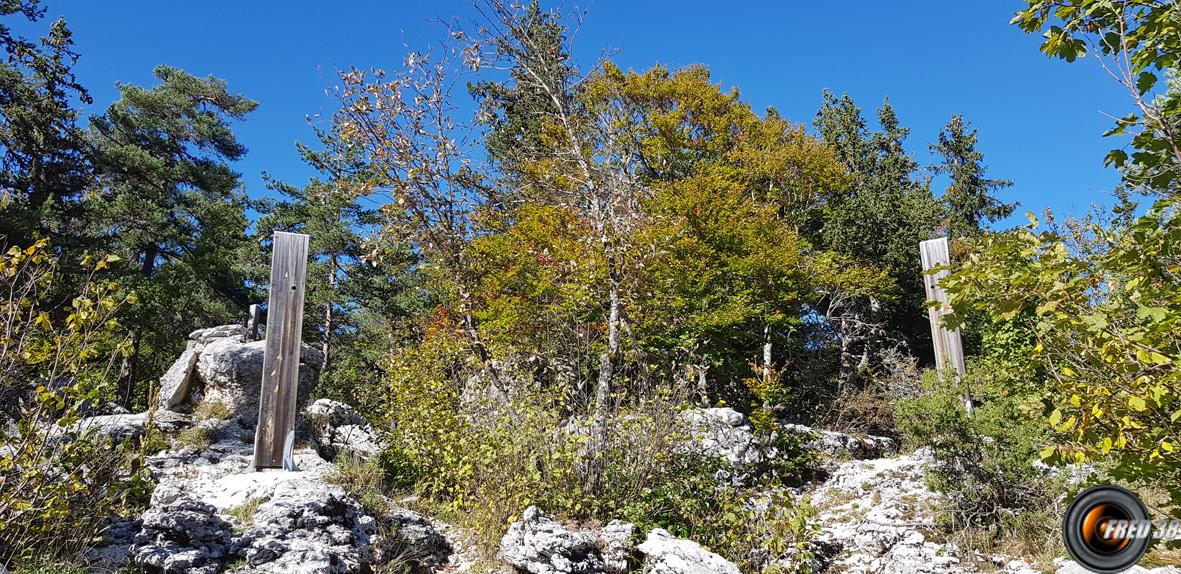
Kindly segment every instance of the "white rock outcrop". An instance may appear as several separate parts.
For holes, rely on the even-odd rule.
[[[241,342],[232,338],[214,340],[200,351],[196,366],[197,379],[204,385],[204,400],[219,402],[230,408],[234,417],[251,427],[257,422],[260,389],[266,341]],[[319,371],[323,364],[323,356],[320,351],[307,345],[302,346],[297,395],[301,401],[306,399],[318,376]]]
[[[512,524],[501,540],[499,554],[501,559],[519,571],[535,574],[597,574],[607,572],[606,565],[601,555],[594,534],[573,531],[546,516],[536,506],[530,506],[523,513],[520,519]]]
[[[160,408],[169,409],[181,404],[188,398],[192,386],[194,369],[201,351],[211,342],[219,340],[228,340],[240,343],[246,341],[246,328],[239,325],[225,325],[198,330],[190,333],[186,348],[175,362],[160,378],[159,404]]]
[[[722,557],[706,550],[695,542],[674,537],[664,529],[654,529],[647,534],[646,540],[636,548],[645,556],[644,571],[650,574],[742,574],[736,565]]]
[[[334,460],[339,453],[349,453],[364,460],[379,454],[386,446],[374,429],[357,410],[346,404],[328,399],[318,399],[303,410],[304,420],[309,423],[315,434],[317,445],[321,455],[330,460]]]

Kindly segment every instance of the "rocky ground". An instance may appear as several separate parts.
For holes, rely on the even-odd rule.
[[[150,421],[166,434],[198,436],[200,440],[172,441],[173,447],[148,460],[158,483],[142,516],[113,518],[105,542],[87,556],[95,570],[110,572],[129,565],[152,572],[322,574],[407,571],[459,574],[473,570],[477,560],[466,533],[385,500],[380,509],[367,508],[332,481],[333,465],[327,461],[344,451],[363,458],[381,450],[380,438],[362,417],[344,404],[322,400],[302,407],[300,439],[308,445],[295,451],[296,471],[250,469],[263,346],[245,340],[242,328],[228,326],[194,332],[188,349],[162,379],[160,406],[152,413],[100,415],[82,422],[117,437],[143,436]],[[928,451],[900,454],[891,439],[853,436],[784,424],[782,432],[803,433],[807,444],[826,459],[827,478],[793,495],[808,496],[817,512],[813,572],[865,574],[970,574],[981,572],[1032,574],[1040,571],[1016,557],[971,555],[930,535],[937,495],[925,486],[924,475],[932,460]],[[574,530],[530,507],[502,538],[497,569],[540,574],[622,574],[639,568],[655,574],[739,574],[738,567],[694,542],[676,538],[660,529],[640,533],[633,524],[614,521],[597,530]],[[707,455],[725,457],[735,468],[725,480],[743,480],[744,470],[777,453],[758,444],[747,419],[731,409],[694,409],[683,416],[700,439],[692,446]],[[301,363],[301,387],[311,386],[320,363],[317,351],[306,348]],[[1053,567],[1054,574],[1082,574],[1075,564],[1060,559]],[[221,404],[202,415],[191,414],[194,402]],[[1151,574],[1181,574],[1181,568],[1157,568]]]

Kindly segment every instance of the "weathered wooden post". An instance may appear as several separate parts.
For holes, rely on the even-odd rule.
[[[939,285],[940,280],[949,275],[950,258],[947,237],[942,237],[920,242],[920,253],[924,275],[924,283],[927,301],[939,303],[928,308],[937,369],[940,373],[949,365],[956,369],[956,380],[962,380],[966,372],[966,367],[959,330],[949,330],[941,325],[941,318],[949,312],[948,299],[946,293]],[[969,389],[965,388],[965,411],[970,415],[972,411],[972,397]],[[941,266],[945,268],[933,273],[928,271]]]
[[[301,234],[276,232],[273,241],[271,278],[266,327],[265,348],[254,453],[254,469],[275,468],[294,469],[292,453],[301,350],[304,293],[309,237]]]

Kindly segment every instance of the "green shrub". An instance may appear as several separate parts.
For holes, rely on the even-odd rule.
[[[414,486],[427,504],[470,527],[490,555],[507,527],[527,506],[536,505],[547,513],[578,522],[599,522],[617,518],[634,522],[642,530],[660,526],[677,535],[694,539],[756,571],[770,559],[794,552],[807,538],[806,507],[791,504],[790,498],[778,498],[770,512],[756,516],[746,503],[753,492],[721,483],[717,476],[728,464],[723,460],[702,457],[683,448],[693,438],[679,414],[687,393],[659,392],[649,398],[619,399],[623,406],[606,419],[602,444],[591,445],[593,417],[573,414],[563,399],[527,383],[518,383],[509,396],[492,392],[487,400],[461,399],[460,385],[446,374],[456,349],[445,340],[428,340],[424,345],[399,352],[393,362],[388,415],[392,421],[391,445],[383,459],[402,481],[415,478]],[[767,485],[776,485],[775,477],[795,475],[791,462],[765,473]],[[795,452],[784,438],[785,452]]]
[[[961,384],[950,377],[925,376],[923,396],[899,402],[896,411],[898,428],[910,446],[932,446],[937,464],[928,471],[927,480],[932,489],[945,494],[946,502],[940,513],[940,520],[949,531],[975,530],[994,540],[1015,539],[1043,541],[1054,536],[1057,518],[1032,520],[1037,512],[1053,507],[1055,495],[1062,491],[1035,463],[1039,460],[1038,454],[1048,439],[1048,429],[1041,414],[1045,407],[1036,396],[1012,391],[1020,384],[1005,378],[1005,371],[987,359],[973,366]],[[970,386],[977,405],[970,418],[964,411],[962,389],[965,384]]]

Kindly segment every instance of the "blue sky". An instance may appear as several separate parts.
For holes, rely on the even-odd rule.
[[[846,1],[835,5],[823,2],[596,1],[579,4],[589,12],[576,41],[576,56],[585,66],[607,49],[618,50],[613,59],[625,68],[642,69],[661,62],[673,68],[702,62],[711,68],[715,82],[737,87],[756,110],[774,106],[789,118],[809,125],[821,101],[822,88],[849,93],[869,113],[887,96],[911,131],[909,147],[922,164],[929,162],[927,147],[952,114],[964,114],[977,128],[990,175],[1016,181],[1003,199],[1021,201],[1019,212],[1002,224],[1020,224],[1025,210],[1080,214],[1093,202],[1106,202],[1118,176],[1101,165],[1105,151],[1124,142],[1100,137],[1112,116],[1124,116],[1130,103],[1092,59],[1069,64],[1048,59],[1037,50],[1040,38],[1023,34],[1008,22],[1021,3],[997,1]],[[313,139],[305,116],[332,113],[332,101],[324,94],[341,66],[394,67],[402,60],[405,43],[417,48],[442,37],[443,31],[433,18],[471,17],[471,2],[458,0],[424,2],[334,1],[236,2],[213,0],[203,2],[46,0],[49,20],[62,15],[69,22],[82,56],[75,70],[95,98],[95,114],[116,98],[115,81],[152,84],[151,69],[161,63],[227,80],[231,88],[261,102],[260,108],[236,128],[249,153],[237,166],[251,194],[263,194],[263,171],[290,182],[303,182],[311,173],[298,159],[293,143]]]

